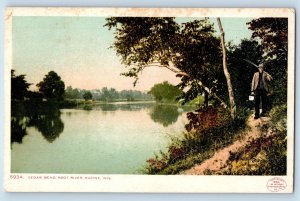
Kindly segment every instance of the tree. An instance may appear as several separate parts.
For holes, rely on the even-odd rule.
[[[27,81],[25,79],[25,75],[20,75],[16,76],[15,74],[15,70],[11,70],[11,99],[14,100],[24,100],[24,98],[28,96],[28,89],[31,84],[27,83]]]
[[[122,63],[128,66],[128,70],[123,75],[135,78],[134,86],[137,82],[139,73],[148,67],[160,67],[169,69],[181,78],[181,82],[178,86],[182,90],[186,89],[183,95],[185,102],[193,99],[205,91],[212,97],[217,100],[226,108],[226,104],[223,99],[226,95],[222,89],[224,85],[224,78],[220,76],[221,56],[220,40],[214,36],[214,30],[213,26],[206,18],[202,20],[196,20],[180,25],[175,22],[173,18],[168,18],[130,17],[114,17],[108,18],[106,26],[110,29],[115,28],[115,40],[113,47],[121,58]]]
[[[81,98],[79,90],[76,88],[74,89],[70,86],[68,86],[65,91],[65,98],[70,99],[77,99]]]
[[[259,18],[251,21],[252,22],[246,23],[249,25],[249,29],[253,31],[252,36],[252,38],[257,38],[261,39],[261,43],[263,47],[266,54],[263,58],[267,60],[272,60],[276,59],[284,61],[287,61],[287,57],[288,45],[287,41],[288,37],[288,19],[286,18]],[[286,65],[282,67],[286,67]]]
[[[149,92],[150,95],[151,93],[154,97],[156,101],[164,101],[162,100],[169,101],[175,101],[177,97],[179,97],[181,93],[181,90],[178,89],[178,87],[174,86],[168,82],[166,81],[162,82],[164,83],[155,84],[151,89]]]
[[[89,91],[85,92],[83,95],[83,99],[84,97],[85,101],[90,100],[93,98],[92,93]]]
[[[150,100],[154,98],[149,94],[144,92],[143,92],[135,90],[123,90],[119,92],[118,93],[118,98],[122,100],[126,99],[127,101],[140,100]]]
[[[37,88],[38,87],[40,92],[44,95],[45,98],[55,100],[62,100],[63,98],[65,87],[65,85],[61,78],[56,72],[52,71],[51,71],[44,77],[43,81],[42,81],[37,84]]]
[[[226,84],[226,80],[225,80],[221,70],[222,54],[220,46],[220,39],[214,36],[215,31],[211,23],[206,19],[202,20],[195,20],[191,22],[184,23],[181,27],[181,31],[177,34],[176,43],[174,47],[175,57],[173,57],[172,63],[180,69],[184,70],[185,74],[178,74],[182,81],[179,85],[180,89],[184,92],[182,98],[184,99],[184,103],[194,99],[201,94],[206,93],[205,102],[208,103],[209,96],[218,101],[225,107],[227,107],[225,101],[227,96],[225,88]]]
[[[115,90],[117,89],[111,88],[109,89],[109,93],[111,97],[111,99],[113,99],[114,100],[119,98],[119,95],[117,91]]]
[[[225,35],[221,22],[220,18],[217,18],[218,24],[221,34],[221,41],[223,56],[223,66],[224,74],[226,78],[227,82],[228,92],[230,103],[230,107],[231,117],[234,119],[236,115],[236,106],[234,96],[233,89],[231,81],[230,74],[228,71],[227,66],[227,57],[225,43]]]
[[[112,99],[112,94],[111,96],[110,91],[107,87],[103,87],[101,91],[102,96],[101,94],[101,100],[106,101],[111,101]]]

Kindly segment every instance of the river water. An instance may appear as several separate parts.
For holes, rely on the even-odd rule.
[[[180,136],[184,130],[184,126],[187,122],[186,115],[187,109],[182,108],[172,105],[164,105],[152,103],[145,103],[139,102],[133,103],[123,102],[125,103],[101,104],[87,108],[65,109],[59,109],[55,106],[38,106],[30,107],[19,104],[12,106],[11,135],[11,172],[16,173],[49,173],[80,174],[140,174],[148,159],[161,151],[166,151],[167,147],[170,142],[170,136]]]

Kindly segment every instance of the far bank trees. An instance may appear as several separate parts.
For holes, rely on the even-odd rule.
[[[88,91],[84,93],[83,96],[83,97],[85,101],[90,100],[92,100],[93,97],[91,92],[89,91]]]
[[[181,94],[181,90],[177,89],[179,88],[175,86],[166,81],[165,81],[162,83],[156,84],[150,89],[149,94],[151,94],[154,96],[155,100],[160,102],[163,101],[170,102],[174,102]]]
[[[11,70],[11,99],[14,100],[23,100],[27,97],[29,92],[28,90],[30,85],[25,79],[25,75],[17,75],[15,74],[15,70]]]
[[[46,99],[51,100],[63,100],[64,97],[63,97],[65,89],[65,85],[61,78],[56,72],[52,71],[51,71],[42,79],[44,80],[40,82],[36,85],[39,89],[39,91]]]

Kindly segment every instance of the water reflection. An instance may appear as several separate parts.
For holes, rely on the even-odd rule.
[[[51,143],[63,132],[64,128],[64,124],[60,117],[61,114],[57,105],[56,104],[42,103],[35,104],[31,103],[20,103],[12,102],[11,128],[11,143],[17,142],[18,143],[22,143],[24,135],[27,135],[26,128],[31,126],[36,128],[44,137],[47,141]]]
[[[27,122],[25,117],[21,118],[13,117],[11,119],[11,143],[15,142],[20,143],[22,143],[23,139],[23,137],[27,134],[26,132],[26,128]]]
[[[160,105],[155,105],[151,110],[149,115],[154,122],[162,124],[165,128],[166,127],[176,122],[179,116],[178,107],[174,105],[162,105],[158,104]]]
[[[27,102],[12,102],[11,130],[11,143],[22,143],[24,136],[27,135],[26,128],[29,127],[35,127],[43,136],[46,140],[50,143],[54,142],[64,130],[64,123],[61,118],[61,113],[57,104],[44,102],[40,102],[35,104]],[[119,102],[121,103],[112,103],[92,105],[84,105],[76,108],[90,111],[95,110],[101,110],[104,115],[109,112],[111,113],[117,111],[137,111],[146,110],[150,111],[148,113],[152,121],[160,124],[166,127],[173,124],[177,122],[178,118],[181,113],[176,105],[158,104],[153,103],[155,102],[138,102],[134,103],[123,102],[125,103]],[[71,117],[72,112],[67,112],[67,116]]]
[[[51,143],[57,138],[58,138],[61,133],[63,132],[64,128],[64,124],[61,119],[60,116],[60,111],[58,110],[56,110],[51,113],[41,115],[37,115],[37,118],[33,118],[30,122],[29,126],[33,126],[37,128],[42,134],[47,141]]]
[[[185,108],[180,109],[175,105],[130,103],[124,104],[118,103],[102,105],[98,104],[89,111],[84,110],[84,108],[60,109],[56,106],[45,103],[40,104],[14,103],[12,109],[12,143],[15,142],[12,147],[11,154],[11,171],[14,173],[41,173],[84,174],[136,174],[138,169],[145,165],[145,161],[161,150],[165,152],[170,140],[169,135],[176,136],[181,135],[187,120],[184,112]]]

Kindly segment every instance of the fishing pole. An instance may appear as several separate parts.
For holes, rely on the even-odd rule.
[[[243,59],[243,60],[256,67],[257,68],[258,68],[260,67],[251,61],[247,59]]]

